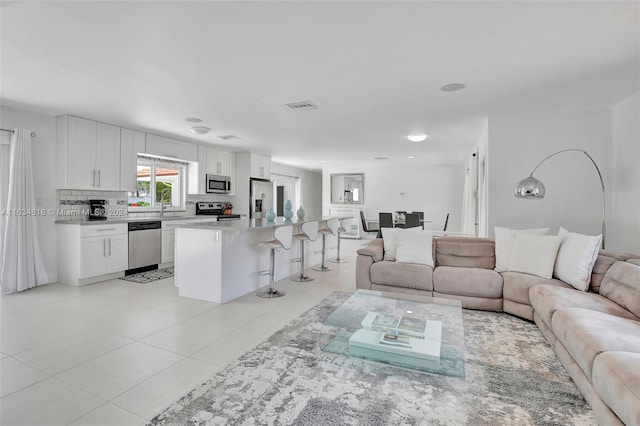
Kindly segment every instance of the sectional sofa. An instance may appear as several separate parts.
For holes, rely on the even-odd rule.
[[[483,238],[446,236],[433,239],[433,266],[384,260],[383,239],[375,239],[359,250],[356,262],[356,288],[435,296],[460,300],[464,308],[504,312],[535,322],[590,405],[599,423],[603,425],[640,425],[640,255],[619,254],[601,251],[593,269],[589,290],[582,293],[559,279],[548,279],[517,272],[495,272],[495,244],[493,240]]]

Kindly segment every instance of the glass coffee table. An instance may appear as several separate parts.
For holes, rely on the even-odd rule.
[[[322,327],[320,335],[320,345],[322,350],[347,356],[454,377],[464,377],[464,363],[465,343],[461,301],[439,298],[359,289],[345,302],[327,318]]]

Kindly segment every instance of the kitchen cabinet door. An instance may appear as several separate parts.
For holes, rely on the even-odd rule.
[[[120,138],[120,191],[134,192],[137,188],[137,153],[145,153],[145,135],[144,133],[128,129],[122,128]]]
[[[175,229],[171,229],[167,230],[162,230],[162,249],[161,262],[163,263],[174,262],[175,246]]]
[[[128,269],[128,234],[121,234],[119,235],[113,235],[106,237],[107,241],[107,252],[106,273],[118,272]]]
[[[150,134],[146,134],[146,153],[163,157],[183,160],[193,162],[198,162],[198,145],[190,143],[167,138]]]
[[[207,166],[207,173],[210,174],[225,176],[230,176],[230,170],[229,159],[230,157],[228,152],[218,150],[210,148],[207,148],[207,158],[206,162]]]
[[[97,123],[93,121],[70,116],[67,123],[68,127],[67,156],[68,154],[67,167],[67,188],[78,189],[96,189],[97,180],[96,161],[96,153]]]
[[[101,236],[97,237],[82,238],[82,253],[81,278],[91,277],[105,274],[107,266],[107,241],[105,237]]]
[[[101,123],[97,123],[96,134],[96,157],[95,161],[97,173],[97,188],[101,190],[119,191],[120,187],[120,128],[115,126]]]

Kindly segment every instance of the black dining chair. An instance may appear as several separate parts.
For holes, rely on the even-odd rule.
[[[378,238],[382,238],[382,228],[393,228],[394,226],[393,214],[384,212],[385,213],[379,213],[379,227]]]
[[[373,229],[369,228],[367,222],[365,218],[364,211],[362,210],[360,210],[360,216],[362,224],[363,231],[366,233],[376,233],[376,235],[379,231],[379,229]]]
[[[416,213],[407,213],[405,216],[405,228],[411,228],[418,227],[420,226],[420,222],[419,215]]]
[[[424,212],[422,211],[414,211],[410,213],[418,214],[420,222],[420,226],[421,224],[423,231],[424,229]]]

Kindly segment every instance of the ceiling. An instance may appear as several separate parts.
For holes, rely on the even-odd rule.
[[[307,168],[373,162],[374,156],[389,156],[389,164],[463,164],[476,144],[488,115],[608,107],[639,89],[640,20],[637,2],[563,2],[545,1],[523,2],[363,2],[178,1],[164,2],[37,2],[5,1],[1,3],[0,96],[3,104],[57,115],[68,113],[109,123],[219,145],[235,151],[249,150],[272,155],[274,160]],[[190,133],[184,117],[199,117],[213,132],[199,137]],[[310,100],[320,107],[311,111],[291,111],[284,103]],[[450,82],[465,82],[467,89],[447,94],[438,88]],[[429,133],[426,143],[413,143],[405,140],[408,133]],[[241,138],[224,142],[216,136],[234,134]]]

